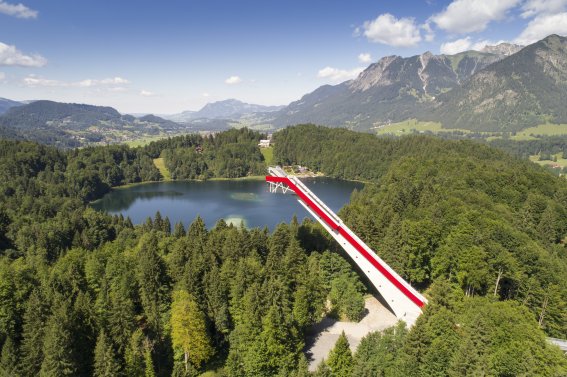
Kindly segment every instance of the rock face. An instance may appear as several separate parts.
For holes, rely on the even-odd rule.
[[[508,43],[500,43],[500,44],[492,46],[488,45],[484,47],[481,51],[484,52],[498,55],[507,56],[514,54],[522,49],[524,46]]]

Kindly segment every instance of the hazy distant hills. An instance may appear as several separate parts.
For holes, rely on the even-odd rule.
[[[4,114],[0,115],[0,136],[11,138],[27,139],[65,147],[72,147],[95,143],[107,143],[122,142],[144,136],[168,133],[179,133],[186,130],[186,127],[172,121],[151,115],[138,118],[128,115],[123,115],[113,108],[93,105],[61,103],[52,101],[41,100],[9,108]]]
[[[168,116],[163,116],[169,119],[178,122],[188,122],[197,119],[231,119],[236,120],[246,115],[257,113],[263,113],[274,112],[282,109],[285,106],[266,106],[246,103],[235,99],[229,99],[227,100],[219,101],[206,104],[203,108],[198,111],[186,111],[179,114],[175,114]]]
[[[15,101],[0,97],[0,114],[1,114],[5,113],[8,109],[15,106],[19,106],[23,104],[23,103]]]

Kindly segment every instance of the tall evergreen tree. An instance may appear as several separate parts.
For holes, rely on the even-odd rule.
[[[10,336],[5,341],[2,350],[0,360],[0,377],[15,377],[20,375],[18,368],[18,353],[16,345]]]
[[[353,359],[348,340],[343,330],[334,347],[331,351],[328,358],[327,363],[332,372],[332,375],[338,377],[349,377],[352,375],[353,367]]]
[[[59,299],[53,304],[54,311],[47,321],[46,332],[43,344],[43,350],[44,358],[41,366],[40,377],[48,377],[71,376],[76,375],[77,369],[76,361],[72,358],[73,352],[73,337],[71,333],[72,320],[68,301],[63,299]]]
[[[21,349],[21,372],[24,377],[34,377],[38,375],[43,361],[43,346],[45,331],[45,326],[47,318],[45,304],[38,290],[33,290],[29,296],[23,318],[23,331]]]
[[[115,377],[120,375],[121,370],[119,362],[116,357],[115,352],[111,343],[108,339],[104,331],[101,331],[98,337],[94,353],[94,377]]]

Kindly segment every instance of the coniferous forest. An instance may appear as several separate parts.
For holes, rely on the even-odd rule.
[[[128,218],[102,214],[87,205],[118,185],[163,179],[152,160],[162,156],[174,179],[234,178],[264,173],[265,163],[256,145],[262,135],[243,128],[208,137],[185,136],[154,142],[145,147],[109,146],[64,151],[28,142],[0,140],[0,376],[197,376],[208,370],[219,376],[310,376],[303,350],[306,331],[326,313],[358,321],[363,313],[363,293],[372,292],[320,226],[309,220],[281,224],[273,231],[235,227],[221,220],[209,230],[199,218],[186,220],[191,225],[173,224],[159,212],[135,227]],[[485,145],[420,136],[386,139],[344,130],[305,125],[283,129],[274,135],[274,160],[281,164],[300,164],[337,178],[362,180],[368,183],[340,213],[343,220],[389,264],[430,300],[416,324],[410,330],[402,323],[383,332],[367,335],[353,355],[343,335],[314,376],[458,376],[481,375],[508,376],[559,376],[567,374],[567,360],[559,349],[546,343],[546,336],[567,338],[567,183],[536,165]]]

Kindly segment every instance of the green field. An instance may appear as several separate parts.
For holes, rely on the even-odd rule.
[[[163,158],[157,158],[153,160],[154,164],[158,169],[166,182],[171,180],[171,174],[170,172],[165,165],[165,162]]]
[[[563,168],[567,167],[567,159],[562,157],[562,153],[559,153],[555,155],[552,155],[557,158],[557,161],[545,160],[539,160],[540,156],[536,155],[530,156],[530,160],[540,165],[555,165],[559,166]]]
[[[273,147],[268,147],[266,148],[260,148],[260,150],[262,154],[263,155],[267,166],[271,166],[273,163]]]
[[[567,124],[543,124],[535,127],[531,127],[523,130],[516,133],[516,135],[512,136],[511,139],[516,140],[531,140],[536,139],[540,136],[548,136],[567,135]]]
[[[145,146],[154,141],[157,141],[171,136],[173,135],[159,135],[155,136],[149,136],[126,142],[127,145],[132,148]]]
[[[456,131],[464,133],[471,133],[477,131],[455,128],[443,128],[440,122],[425,122],[414,119],[410,119],[405,121],[376,127],[376,134],[381,135],[390,135],[399,136],[417,133],[430,132],[434,134],[442,132],[452,132]],[[514,134],[510,135],[510,139],[519,141],[524,140],[532,140],[537,139],[543,136],[550,136],[567,135],[567,124],[543,124],[533,127],[527,128]],[[478,132],[485,135],[487,140],[491,140],[501,138],[504,133],[492,132]]]

